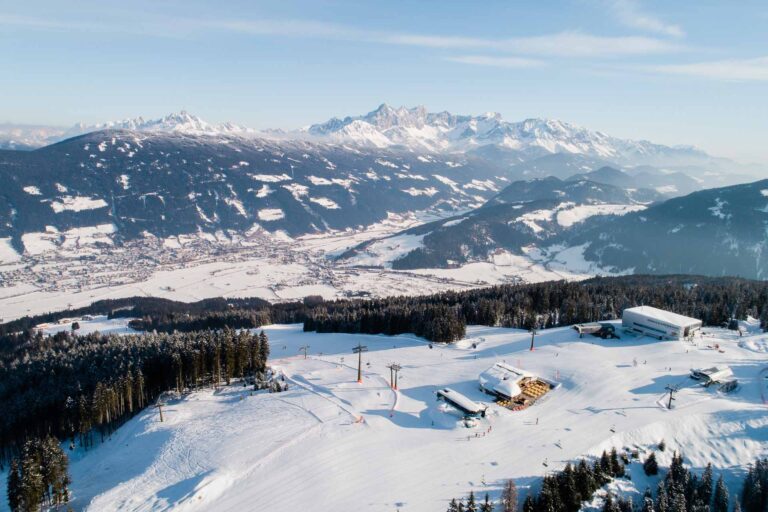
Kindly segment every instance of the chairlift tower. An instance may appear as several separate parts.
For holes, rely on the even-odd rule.
[[[665,388],[669,393],[668,407],[666,408],[671,409],[672,407],[672,401],[676,399],[674,397],[674,393],[675,393],[679,391],[679,387],[677,385],[671,386],[673,385],[667,385]]]
[[[359,345],[353,348],[353,353],[358,354],[358,372],[357,379],[359,383],[362,383],[362,353],[368,351],[368,347],[358,344]]]
[[[392,388],[396,390],[398,389],[398,372],[402,368],[399,364],[393,363],[387,366],[390,370],[391,374],[390,375],[390,383]]]
[[[307,359],[307,352],[310,347],[309,345],[304,345],[300,347],[299,347],[298,351],[303,352],[304,358],[305,359]]]

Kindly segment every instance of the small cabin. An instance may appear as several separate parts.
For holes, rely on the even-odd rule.
[[[691,378],[701,381],[701,384],[706,387],[715,384],[729,382],[733,377],[733,371],[727,366],[713,366],[713,367],[701,369],[692,369],[690,373]]]
[[[456,391],[449,388],[444,388],[437,391],[437,400],[440,401],[440,400],[444,401],[458,410],[463,413],[465,417],[485,417],[487,408],[473,401],[464,395]]]
[[[582,338],[584,334],[590,334],[605,339],[619,338],[616,334],[616,329],[613,324],[605,322],[596,322],[594,323],[578,324],[573,326],[573,329],[579,333],[579,337]]]

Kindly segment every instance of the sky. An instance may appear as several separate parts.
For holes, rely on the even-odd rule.
[[[501,113],[505,119],[554,118],[625,138],[645,139],[660,143],[694,145],[716,155],[768,165],[768,35],[768,2],[600,0],[412,1],[281,0],[269,1],[136,0],[131,2],[0,0],[0,121],[68,126],[78,122],[94,123],[140,116],[153,118],[184,109],[212,123],[229,121],[250,127],[292,129],[332,118],[363,114],[385,102],[394,106],[424,105],[431,111],[447,110],[458,114]]]

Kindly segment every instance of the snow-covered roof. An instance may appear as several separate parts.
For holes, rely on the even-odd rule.
[[[524,377],[531,376],[531,374],[522,370],[500,362],[497,362],[491,367],[480,374],[479,379],[480,384],[484,389],[495,392],[508,397],[513,397],[518,395],[522,392],[518,384]]]
[[[689,326],[702,324],[700,320],[650,306],[639,306],[625,309],[624,313],[629,312],[638,314],[665,322],[671,324],[679,326]]]
[[[721,365],[723,366],[716,366],[709,368],[693,370],[694,373],[697,373],[703,377],[706,377],[709,381],[716,382],[724,380],[729,378],[733,376],[733,373],[729,366]]]
[[[485,408],[458,392],[449,388],[444,388],[436,392],[440,395],[467,412],[476,413],[483,411]]]

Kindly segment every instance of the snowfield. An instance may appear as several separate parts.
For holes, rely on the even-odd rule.
[[[536,338],[536,351],[529,351],[530,335],[522,330],[470,326],[466,339],[452,345],[430,347],[424,340],[406,335],[396,337],[303,333],[300,324],[265,327],[272,343],[271,367],[284,374],[291,389],[280,394],[254,393],[240,384],[193,392],[166,402],[164,423],[159,422],[156,409],[147,409],[118,430],[107,442],[89,451],[72,453],[73,506],[77,511],[150,510],[216,511],[262,510],[351,511],[444,511],[449,500],[472,491],[497,497],[504,479],[514,477],[523,493],[547,471],[561,469],[566,462],[613,447],[639,449],[642,459],[663,438],[668,450],[656,453],[664,466],[674,450],[682,450],[689,465],[699,471],[710,460],[736,493],[734,479],[755,457],[768,455],[768,418],[763,401],[766,365],[763,354],[739,347],[746,338],[726,330],[708,329],[695,342],[659,341],[620,333],[622,340],[579,339],[576,331],[566,327],[542,331]],[[530,408],[515,412],[499,407],[478,389],[477,376],[496,361],[503,361],[562,384]],[[489,405],[489,416],[467,429],[455,411],[435,399],[435,390],[448,385],[471,399]],[[729,364],[741,386],[729,396],[703,387],[688,377],[689,368]],[[619,482],[623,492],[641,492],[660,477],[644,477],[637,461],[629,468],[634,480]],[[371,350],[363,354],[363,384],[356,383],[356,358],[350,350],[360,342]],[[388,363],[402,364],[398,393],[389,388]],[[680,384],[675,409],[666,410],[665,385]],[[298,346],[310,344],[309,359],[298,354]]]
[[[108,206],[107,202],[103,199],[99,198],[96,199],[92,198],[77,196],[62,196],[60,201],[53,201],[49,204],[56,213],[60,213],[64,211],[72,211],[77,212],[87,210],[98,209],[103,208]]]

